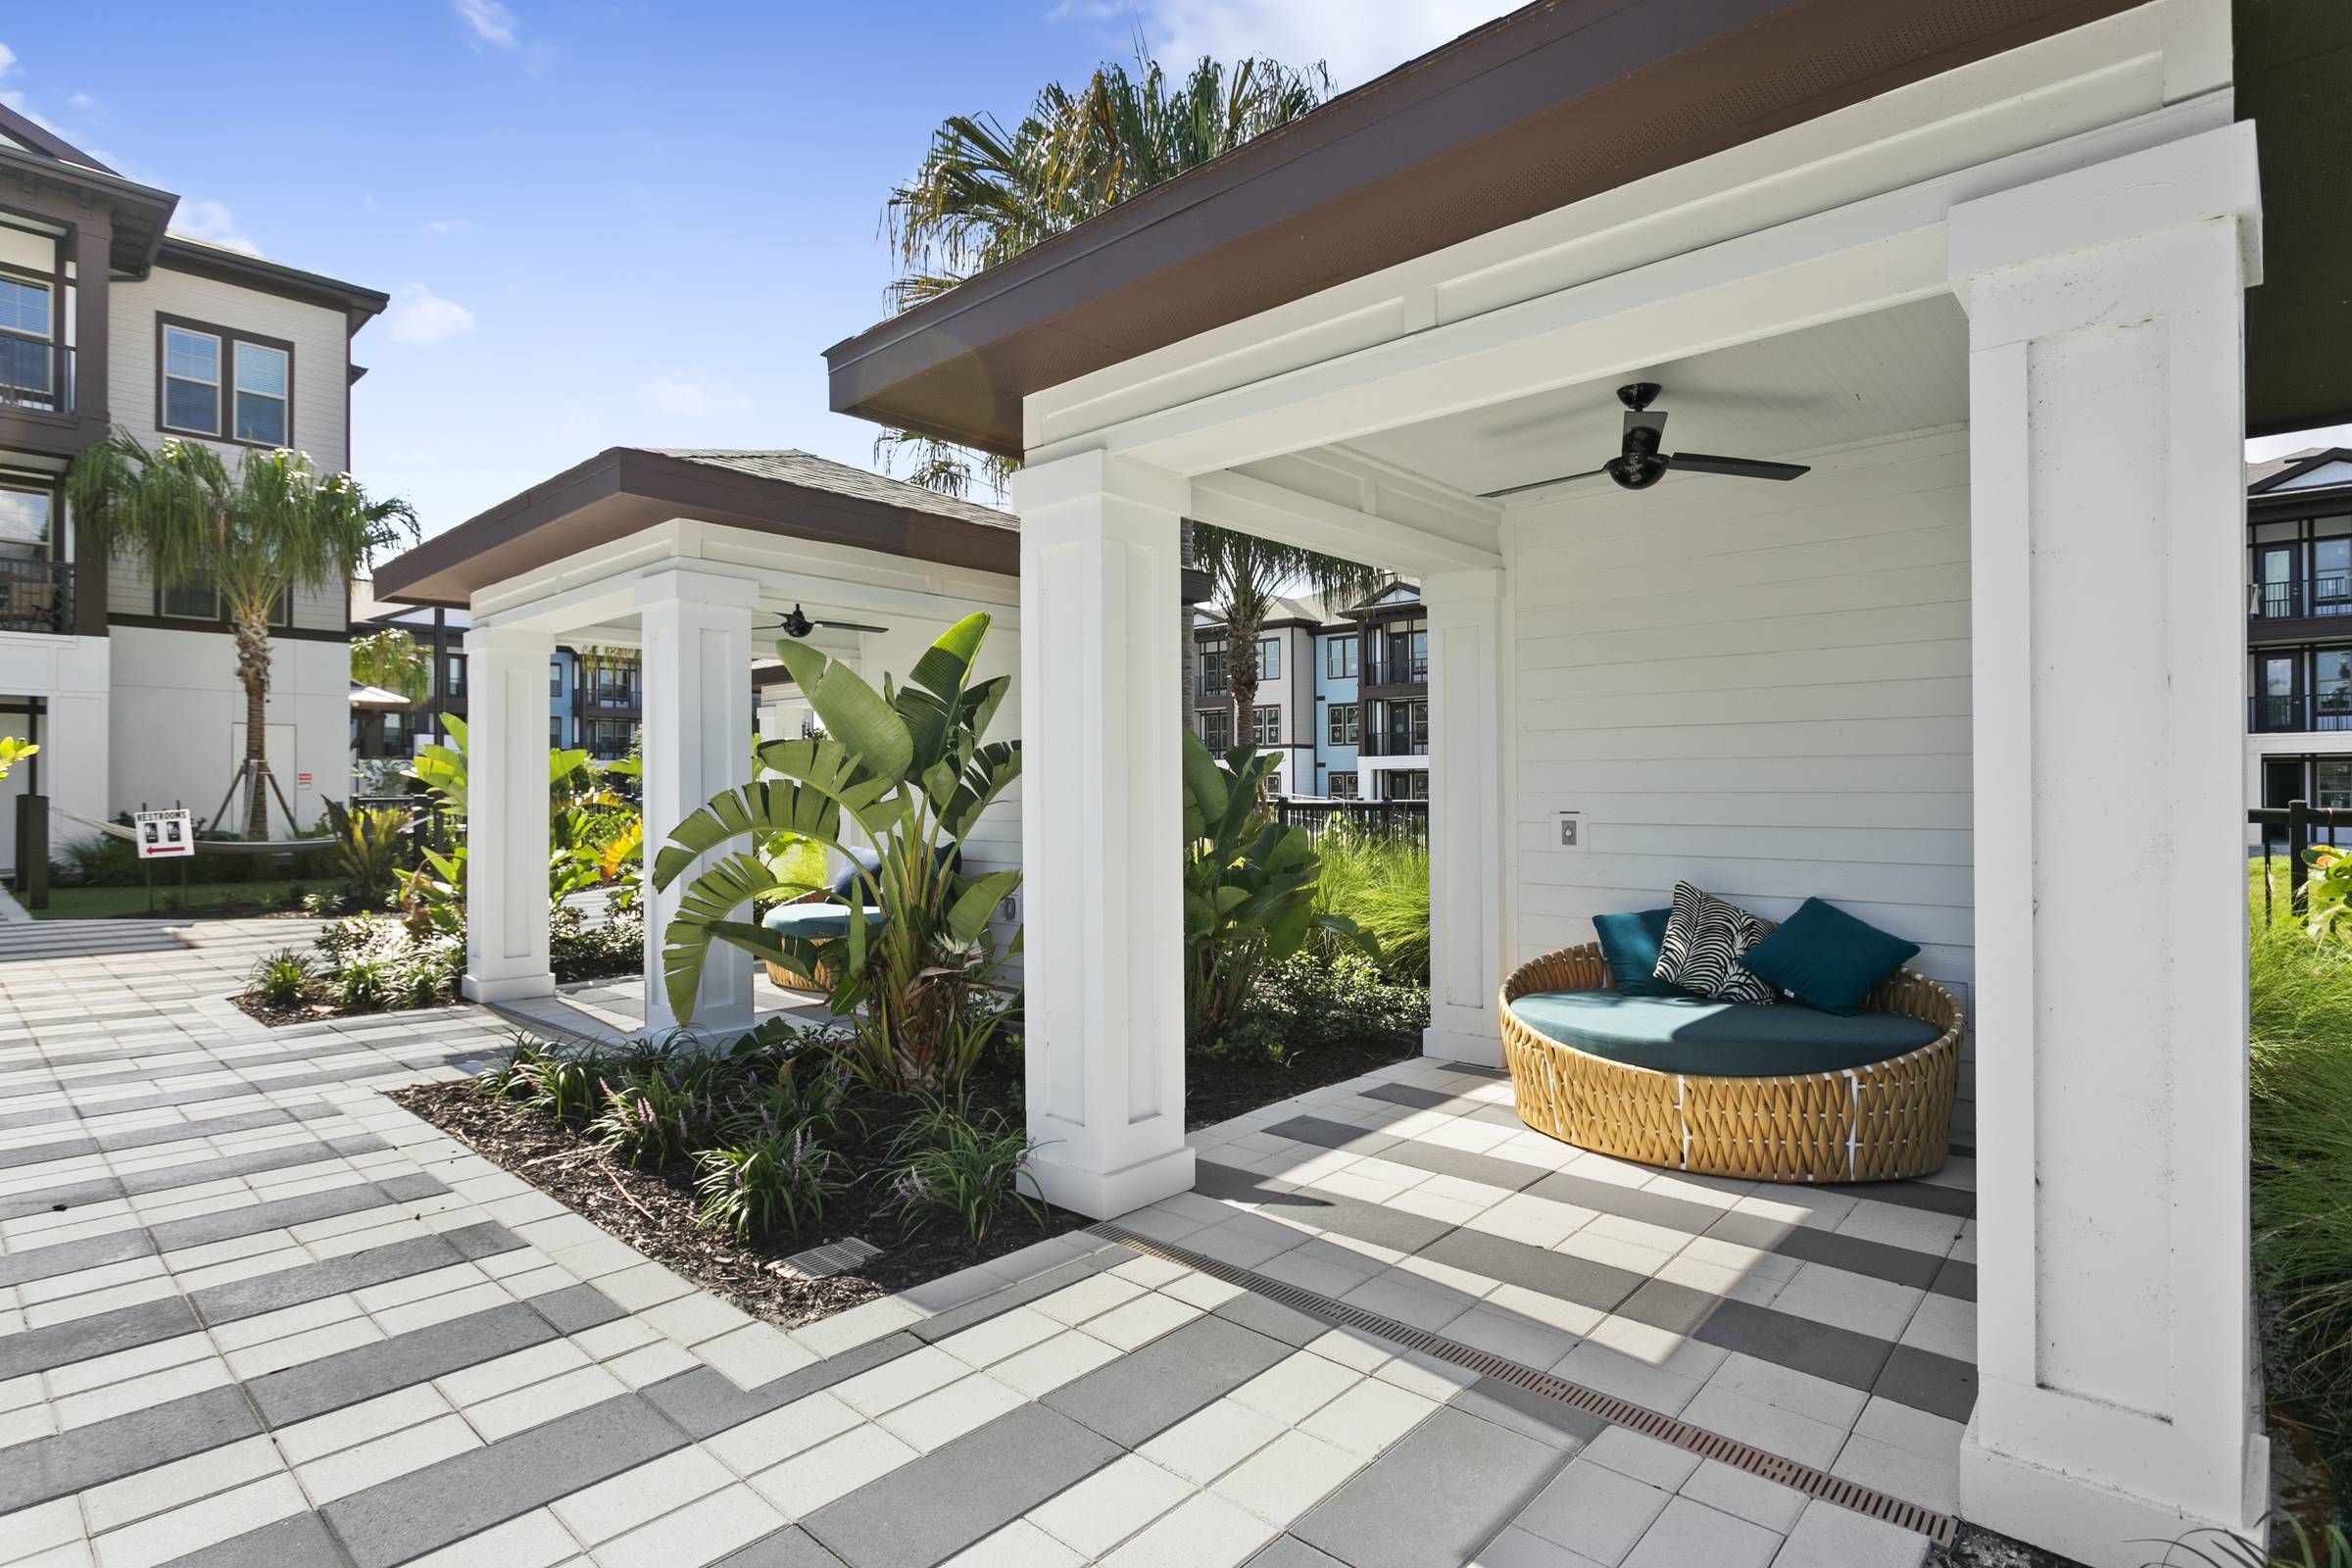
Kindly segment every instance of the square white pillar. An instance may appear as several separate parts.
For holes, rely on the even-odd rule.
[[[750,783],[751,628],[758,588],[748,579],[672,567],[644,576],[636,587],[642,633],[642,790],[649,865],[669,832],[715,794]],[[647,1031],[655,1037],[681,1026],[720,1044],[752,1026],[752,957],[724,944],[711,944],[690,1025],[679,1019],[669,1005],[662,970],[663,933],[693,879],[716,857],[705,855],[663,892],[646,884],[645,979]]]
[[[1021,517],[1021,580],[1026,1102],[1031,1134],[1040,1144],[1032,1168],[1048,1200],[1095,1217],[1109,1217],[1192,1188],[1194,1155],[1185,1142],[1181,888],[1180,705],[1166,672],[1178,662],[1179,517],[1189,505],[1190,484],[1178,475],[1092,452],[1022,470],[1015,478],[1015,506]]]
[[[1503,664],[1508,656],[1506,581],[1498,569],[1435,574],[1423,583],[1430,650],[1431,1022],[1424,1035],[1424,1054],[1494,1067],[1503,1065],[1496,1010],[1507,950]]]
[[[1953,209],[1951,261],[1970,312],[1975,837],[1978,984],[1979,1399],[1962,1450],[1962,1514],[2103,1568],[2142,1564],[2161,1543],[2202,1526],[2257,1534],[2268,1494],[2249,1272],[2243,733],[2242,288],[2248,284],[2257,197],[2251,125],[2243,122]]]
[[[547,735],[547,666],[553,651],[553,635],[539,631],[479,627],[465,634],[470,689],[468,710],[465,997],[483,1003],[549,995],[555,990],[549,951],[550,793]]]

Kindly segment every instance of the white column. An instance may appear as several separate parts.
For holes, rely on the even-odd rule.
[[[1423,583],[1430,650],[1431,1022],[1424,1035],[1424,1054],[1495,1067],[1502,1064],[1496,1006],[1507,952],[1505,889],[1506,872],[1504,662],[1508,656],[1506,584],[1502,570],[1473,570],[1433,575]]]
[[[548,928],[550,830],[547,726],[547,669],[554,639],[546,632],[483,627],[466,633],[469,690],[467,763],[466,961],[463,993],[475,1002],[495,1002],[553,994]]]
[[[1039,1185],[1050,1201],[1097,1217],[1110,1217],[1192,1187],[1194,1159],[1184,1138],[1181,916],[1180,707],[1166,673],[1177,661],[1178,524],[1191,489],[1182,477],[1095,452],[1021,470],[1014,483],[1021,527],[1022,822],[1025,883],[1026,1101]]]
[[[1962,1451],[1962,1514],[2101,1568],[2142,1564],[2161,1542],[2205,1525],[2253,1534],[2268,1498],[2248,1265],[2243,710],[2242,299],[2257,223],[2252,124],[2244,122],[1953,209],[1949,253],[1970,313],[1977,956],[1980,1396]]]
[[[648,862],[670,830],[715,794],[750,782],[751,626],[758,589],[750,580],[674,567],[641,578],[637,588],[642,633],[644,806]],[[714,943],[710,951],[690,1027],[698,1034],[718,1043],[750,1027],[753,1015],[751,956],[738,949]],[[706,856],[662,893],[647,885],[645,946],[646,1028],[655,1036],[681,1025],[666,998],[662,961],[663,932],[694,876],[713,858]]]

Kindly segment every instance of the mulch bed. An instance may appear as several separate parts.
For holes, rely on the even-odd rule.
[[[820,1226],[801,1236],[749,1244],[698,1224],[690,1171],[637,1171],[547,1113],[481,1093],[471,1079],[390,1091],[391,1099],[655,1260],[753,1314],[785,1327],[798,1326],[1087,1225],[1085,1216],[1049,1207],[1042,1222],[1021,1207],[1007,1206],[981,1244],[944,1226],[906,1236],[882,1209],[878,1184],[860,1179],[827,1204]],[[1256,1060],[1189,1057],[1187,1065],[1187,1128],[1198,1128],[1314,1088],[1346,1080],[1413,1054],[1416,1042],[1399,1039],[1303,1052],[1288,1065]],[[782,1267],[784,1256],[854,1235],[884,1250],[853,1271],[809,1281]],[[975,1106],[997,1105],[1018,1122],[1013,1084],[1002,1070],[976,1074],[972,1087]],[[292,1015],[273,1018],[240,997],[239,1005],[267,1022],[294,1022]]]
[[[576,1131],[542,1112],[485,1095],[469,1079],[392,1091],[389,1098],[540,1189],[642,1253],[755,1315],[792,1328],[1087,1225],[1085,1216],[1048,1207],[1043,1224],[1015,1204],[1002,1212],[982,1243],[940,1226],[906,1237],[882,1211],[877,1184],[860,1180],[827,1202],[821,1225],[798,1237],[744,1244],[721,1230],[700,1226],[688,1171],[635,1171]],[[859,1237],[884,1250],[859,1267],[822,1280],[808,1280],[782,1267],[782,1257],[848,1237]]]

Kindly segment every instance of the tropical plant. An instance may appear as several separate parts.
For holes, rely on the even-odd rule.
[[[40,750],[39,746],[21,737],[11,736],[0,736],[0,781],[6,780],[17,762],[32,756]]]
[[[370,956],[356,956],[346,960],[329,978],[328,986],[336,1005],[345,1011],[362,1012],[380,1010],[391,1005],[398,994],[394,977],[383,960]]]
[[[767,743],[759,754],[762,769],[777,774],[717,795],[674,828],[655,858],[654,885],[666,890],[706,856],[715,856],[689,882],[664,935],[663,981],[674,1013],[690,1022],[711,942],[723,942],[808,979],[832,975],[829,1006],[856,1031],[847,1049],[858,1071],[873,1082],[926,1086],[959,1082],[993,1037],[1007,1008],[991,985],[1005,956],[996,951],[988,925],[997,905],[1019,884],[1015,870],[966,876],[952,866],[955,849],[1019,772],[1019,744],[985,740],[1009,678],[971,679],[991,617],[976,612],[946,631],[921,658],[906,682],[876,691],[848,666],[801,643],[780,642],[776,652],[826,726],[825,738]],[[758,847],[786,832],[851,858],[844,831],[853,824],[874,849],[879,864],[856,870],[850,902],[880,910],[870,921],[852,915],[839,939],[783,938],[735,915],[748,905],[803,893],[803,885],[783,882]],[[719,854],[746,836],[754,848]]]
[[[465,924],[465,896],[467,857],[466,847],[462,843],[445,852],[426,847],[419,849],[420,864],[405,873],[400,880],[400,900],[404,923],[416,935],[432,932],[463,936]]]
[[[588,1135],[635,1168],[644,1165],[658,1170],[677,1160],[708,1136],[714,1112],[709,1096],[671,1072],[665,1058],[602,1083],[602,1109],[588,1124]]]
[[[392,888],[401,871],[400,863],[407,847],[408,818],[402,811],[368,807],[353,812],[332,800],[325,803],[325,814],[334,839],[334,866],[347,884],[354,901],[369,903]]]
[[[1209,611],[1225,625],[1228,651],[1226,664],[1234,716],[1233,735],[1249,736],[1261,673],[1257,652],[1262,629],[1281,591],[1301,587],[1323,598],[1331,609],[1350,608],[1369,600],[1393,579],[1386,572],[1336,557],[1199,522],[1191,528],[1193,563],[1210,577]]]
[[[694,1157],[697,1170],[698,1221],[747,1240],[777,1232],[795,1236],[821,1216],[825,1200],[840,1190],[833,1154],[804,1126],[757,1133],[734,1145],[698,1151]]]
[[[273,1008],[290,1008],[306,1001],[316,974],[307,956],[291,949],[282,949],[257,959],[249,974],[247,995]]]
[[[1369,831],[1342,822],[1331,825],[1316,842],[1319,866],[1315,905],[1319,911],[1346,915],[1379,945],[1383,972],[1397,983],[1426,986],[1430,976],[1431,861],[1427,842],[1403,834]],[[1310,945],[1321,955],[1336,961],[1348,944],[1319,932]]]
[[[1054,81],[1039,90],[1027,114],[1009,130],[991,114],[953,116],[934,130],[920,170],[890,192],[882,219],[901,271],[888,290],[893,310],[910,308],[1146,190],[1309,112],[1331,91],[1330,75],[1321,64],[1299,69],[1249,57],[1230,67],[1204,56],[1179,80],[1140,54],[1134,70],[1106,62],[1075,92]],[[1013,465],[914,432],[894,429],[877,438],[874,456],[887,471],[904,461],[912,482],[949,494],[965,495],[977,478],[1001,494]]]
[[[1239,1018],[1265,964],[1298,954],[1312,932],[1323,932],[1358,947],[1377,962],[1378,947],[1347,916],[1314,908],[1319,861],[1306,831],[1277,823],[1260,804],[1264,784],[1277,764],[1277,757],[1242,747],[1219,759],[1187,727],[1183,732],[1183,810],[1186,847],[1183,877],[1187,1031],[1196,1034],[1222,1032]]]
[[[1035,1145],[999,1110],[990,1108],[975,1114],[960,1095],[926,1097],[892,1139],[888,1156],[886,1208],[910,1233],[942,1220],[955,1222],[975,1244],[982,1241],[1009,1201],[1042,1221],[1046,1209],[1027,1165]],[[1020,1190],[1025,1179],[1031,1191]]]
[[[517,1036],[514,1048],[506,1060],[486,1071],[479,1082],[484,1092],[522,1102],[566,1123],[579,1124],[594,1112],[602,1093],[601,1083],[610,1063],[601,1052],[571,1051]]]
[[[352,640],[350,647],[350,675],[355,682],[394,693],[414,703],[425,697],[430,687],[431,656],[409,631],[400,627],[386,627]]]
[[[2236,1536],[2217,1530],[2196,1531],[2171,1544],[2164,1557],[2147,1568],[2164,1568],[2192,1561],[2213,1568],[2352,1568],[2352,1537],[2343,1525],[2328,1525],[2316,1536],[2298,1520],[2286,1517],[2273,1529],[2273,1545],[2267,1551]],[[2187,1557],[2176,1556],[2175,1552],[2187,1552]]]
[[[233,478],[217,450],[202,442],[166,439],[152,452],[120,427],[76,457],[66,477],[67,503],[83,537],[102,554],[142,562],[158,583],[207,586],[217,595],[235,643],[237,674],[246,699],[243,781],[248,791],[246,837],[267,839],[270,773],[265,750],[271,652],[269,628],[275,608],[297,590],[339,587],[365,566],[375,550],[417,534],[415,513],[405,499],[372,500],[349,473],[318,474],[307,455],[282,449],[246,451]]]
[[[2309,869],[2305,892],[2309,934],[2317,939],[2352,942],[2352,854],[2334,846],[2314,846],[2306,852]]]

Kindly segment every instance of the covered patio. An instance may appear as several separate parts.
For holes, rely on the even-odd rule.
[[[2244,290],[2262,277],[2255,125],[2232,115],[2230,7],[2213,0],[2015,6],[1975,22],[1946,7],[1692,8],[1690,39],[1535,6],[830,351],[835,407],[1020,457],[1030,1116],[1048,1196],[1081,1211],[1190,1232],[1256,1271],[1282,1256],[1321,1294],[1506,1345],[1577,1381],[1824,1468],[1845,1456],[1971,1520],[2105,1566],[2201,1526],[2254,1533],[2269,1505],[2247,1266],[2241,727]],[[1161,614],[1191,518],[1417,573],[1430,615],[1434,1013],[1429,1074],[1216,1140],[1186,1136],[1177,930],[1176,624]],[[1909,939],[1975,1026],[1953,1135],[1966,1153],[1930,1184],[1761,1194],[1590,1157],[1509,1126],[1495,999],[1519,963],[1590,940],[1592,915],[1655,906],[1685,878],[1777,920],[1819,895]],[[1786,485],[1686,470],[1642,490],[1584,475],[1619,452],[1619,385],[1659,382],[1674,450],[1804,464]],[[1561,1272],[1654,1262],[1611,1301],[1538,1290],[1478,1242],[1448,1262],[1418,1224],[1503,1234]],[[1570,1178],[1641,1194],[1634,1204],[1557,1231]],[[1816,1353],[1773,1313],[1881,1340],[1877,1358]],[[1834,65],[1810,27],[1843,17]],[[2122,822],[2162,823],[2118,856]]]

